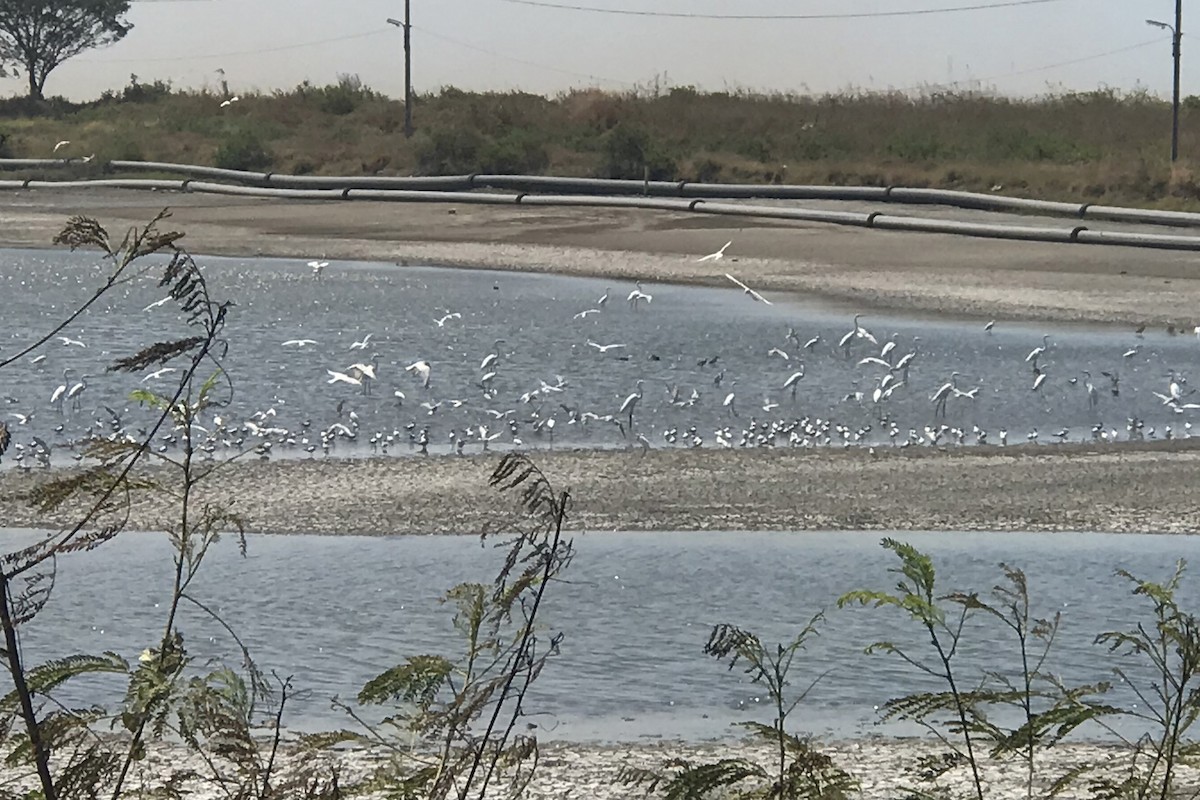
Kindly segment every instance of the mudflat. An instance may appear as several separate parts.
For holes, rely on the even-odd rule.
[[[728,285],[723,273],[731,271],[760,291],[795,293],[846,304],[848,308],[971,315],[988,318],[1163,325],[1189,330],[1200,322],[1200,258],[1195,253],[1124,247],[1023,242],[948,235],[882,231],[828,225],[631,209],[550,208],[432,203],[339,202],[245,198],[169,192],[135,192],[99,188],[73,191],[10,191],[0,195],[0,246],[45,247],[71,214],[90,214],[115,232],[144,223],[163,207],[172,209],[171,225],[187,233],[185,244],[196,254],[378,260],[401,264],[452,265],[697,284]],[[1076,220],[994,214],[937,207],[805,201],[806,207],[1070,228]],[[696,258],[731,240],[733,244],[722,262],[697,263]],[[1115,228],[1191,234],[1191,230],[1108,225]]]
[[[978,530],[1140,532],[1191,532],[1200,526],[1200,450],[1187,441],[1149,445],[1027,445],[1005,448],[987,447],[820,450],[677,450],[539,451],[530,456],[557,490],[572,494],[568,527],[573,530]],[[502,455],[485,454],[470,456],[399,456],[365,459],[311,459],[243,462],[222,466],[206,478],[195,498],[198,502],[235,500],[234,510],[246,517],[250,531],[274,533],[364,534],[476,534],[509,527],[520,518],[515,495],[503,495],[487,483]],[[49,515],[31,508],[23,497],[62,472],[58,470],[8,471],[0,475],[0,518],[13,527],[73,523],[85,508],[72,503]],[[172,520],[170,507],[150,494],[132,502],[129,525],[136,530],[163,530]],[[149,472],[169,482],[169,474]]]

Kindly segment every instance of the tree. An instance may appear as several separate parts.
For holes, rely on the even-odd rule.
[[[0,63],[10,63],[23,66],[29,82],[29,98],[41,101],[47,76],[58,66],[68,59],[88,50],[117,42],[131,30],[133,26],[124,19],[130,8],[130,0],[0,0]]]

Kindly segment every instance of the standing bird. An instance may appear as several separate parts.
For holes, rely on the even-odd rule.
[[[62,413],[63,400],[70,386],[69,379],[70,368],[63,369],[63,383],[56,387],[52,393],[50,400],[50,404],[56,407],[60,414]]]
[[[643,396],[643,380],[639,379],[636,385],[636,391],[627,396],[623,402],[619,410],[619,414],[627,415],[629,429],[632,430],[633,424],[633,417],[636,406]]]
[[[71,400],[73,409],[79,409],[81,402],[80,398],[87,387],[87,375],[81,375],[79,381],[70,387],[66,395],[66,399]]]

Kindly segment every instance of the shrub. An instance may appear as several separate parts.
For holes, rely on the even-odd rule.
[[[272,162],[272,157],[255,132],[248,128],[242,127],[233,130],[227,134],[217,148],[214,157],[214,164],[220,168],[238,170],[254,170],[268,168]]]
[[[419,139],[416,145],[416,151],[418,171],[423,174],[450,174],[475,172],[478,166],[481,151],[485,145],[484,137],[474,129],[460,128],[439,129]]]
[[[486,142],[479,157],[478,171],[490,173],[507,174],[537,174],[545,171],[550,162],[549,154],[544,143],[532,132],[521,129],[513,129],[496,139]]]
[[[677,172],[677,162],[643,128],[621,124],[605,135],[602,148],[603,162],[601,169],[602,177],[621,179],[641,180],[647,174],[650,180],[672,180]]]
[[[366,100],[376,99],[379,95],[368,87],[364,85],[357,75],[342,74],[338,76],[338,82],[321,88],[316,92],[319,98],[318,104],[321,110],[329,114],[341,116],[348,115],[354,111]]]

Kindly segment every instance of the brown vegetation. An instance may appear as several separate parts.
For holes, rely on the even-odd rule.
[[[47,158],[58,140],[72,141],[67,156],[97,154],[89,169],[113,158],[163,160],[308,174],[546,173],[589,176],[676,179],[711,181],[930,186],[988,191],[996,187],[1021,196],[1173,207],[1200,206],[1200,184],[1190,155],[1198,143],[1189,126],[1200,100],[1188,97],[1183,113],[1182,159],[1173,169],[1168,159],[1170,104],[1145,93],[1102,90],[1019,99],[976,92],[870,93],[828,95],[703,93],[687,86],[614,93],[591,89],[569,91],[552,98],[524,93],[468,93],[450,87],[415,99],[416,134],[411,140],[403,137],[403,106],[347,76],[334,85],[246,95],[226,108],[212,92],[178,92],[166,84],[137,82],[85,105],[56,100],[37,105],[16,99],[0,102],[0,155]]]

